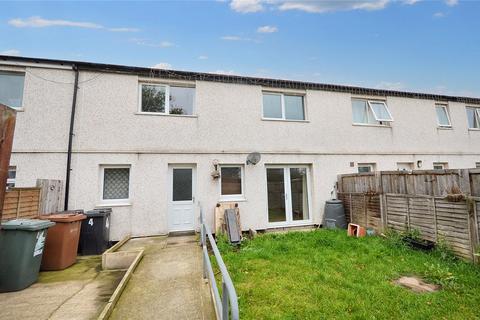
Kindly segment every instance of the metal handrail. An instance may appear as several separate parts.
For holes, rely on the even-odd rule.
[[[232,281],[217,246],[210,229],[204,219],[202,208],[200,206],[201,238],[201,242],[203,253],[203,275],[204,279],[209,279],[215,301],[215,307],[217,314],[217,319],[224,320],[228,320],[230,315],[232,320],[238,320],[239,318],[238,298]],[[220,297],[214,273],[207,248],[207,239],[213,252],[222,277],[222,297]]]

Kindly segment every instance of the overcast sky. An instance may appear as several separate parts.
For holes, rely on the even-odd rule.
[[[227,1],[134,2],[0,2],[0,54],[75,60],[130,65],[268,77],[382,88],[480,97],[480,1],[434,1],[400,0],[340,1],[246,0]]]

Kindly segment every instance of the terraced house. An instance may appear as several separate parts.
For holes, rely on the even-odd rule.
[[[177,231],[198,230],[200,203],[209,222],[213,224],[213,210],[218,202],[236,202],[240,206],[242,229],[262,229],[321,224],[324,202],[331,197],[337,174],[378,170],[394,170],[464,168],[480,167],[480,98],[474,98],[392,91],[292,81],[143,68],[82,62],[0,56],[0,102],[18,109],[9,185],[33,186],[37,178],[60,179],[65,182],[66,206],[70,209],[112,206],[111,240],[118,240],[126,234],[147,236]],[[261,155],[259,161],[247,162],[247,156],[255,151]]]

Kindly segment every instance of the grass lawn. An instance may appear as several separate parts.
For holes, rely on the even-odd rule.
[[[480,267],[464,262],[442,257],[441,252],[424,253],[410,249],[399,243],[378,237],[371,237],[358,239],[346,237],[346,231],[317,230],[310,232],[294,232],[283,234],[264,234],[250,241],[245,241],[239,249],[232,247],[220,238],[219,248],[233,280],[239,297],[240,313],[241,319],[436,319],[480,319]],[[439,292],[419,294],[393,284],[392,280],[396,279],[403,275],[417,275],[436,283],[445,285]]]

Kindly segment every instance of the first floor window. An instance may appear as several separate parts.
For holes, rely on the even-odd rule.
[[[375,171],[375,164],[373,163],[359,163],[358,166],[358,172],[361,173],[366,173]]]
[[[451,127],[450,116],[449,118],[448,108],[446,105],[442,105],[438,104],[434,107],[436,108],[437,120],[438,126],[443,127]]]
[[[7,188],[13,188],[15,187],[16,177],[16,166],[10,166],[8,169],[7,186]]]
[[[468,125],[470,129],[480,129],[480,108],[471,107],[467,107],[466,109],[468,122]]]
[[[0,74],[0,103],[15,108],[21,108],[23,105],[24,77],[26,77],[21,73],[5,72],[1,71]]]
[[[130,166],[102,166],[102,187],[102,200],[110,201],[127,200],[130,198],[129,192],[130,178]]]
[[[433,163],[433,169],[436,170],[441,170],[448,169],[448,163],[444,162],[437,162]]]
[[[169,85],[149,84],[140,84],[140,89],[141,93],[140,100],[140,112],[179,115],[193,115],[194,104],[195,88]]]
[[[382,101],[371,100],[353,99],[352,102],[352,106],[353,124],[369,124],[386,125],[394,120],[391,115],[386,103]]]
[[[270,119],[293,120],[305,120],[304,96],[298,95],[291,95],[276,93],[271,93],[263,92],[263,118]]]
[[[225,165],[221,167],[221,178],[220,176],[221,184],[221,195],[223,199],[238,198],[243,197],[243,170],[242,166],[233,166]]]

